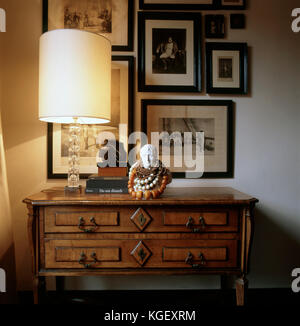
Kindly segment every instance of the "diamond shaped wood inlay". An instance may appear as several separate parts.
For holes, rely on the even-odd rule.
[[[132,215],[131,220],[142,233],[150,223],[151,223],[152,219],[148,213],[146,213],[146,211],[141,208],[140,208]]]
[[[131,254],[141,266],[143,266],[152,254],[152,253],[141,240],[136,247],[132,250]]]

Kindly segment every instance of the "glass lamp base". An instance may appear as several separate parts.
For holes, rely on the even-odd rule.
[[[69,159],[68,178],[68,185],[67,187],[68,191],[73,191],[72,189],[76,190],[80,187],[79,182],[80,174],[79,176],[80,154],[80,139],[81,129],[80,124],[77,124],[75,120],[74,123],[70,124],[69,129],[69,149],[68,147],[69,154],[68,161]]]

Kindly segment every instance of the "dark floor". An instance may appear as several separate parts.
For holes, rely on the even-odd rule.
[[[51,291],[42,295],[41,300],[41,304],[92,304],[104,309],[110,309],[114,307],[117,309],[125,309],[134,307],[142,310],[145,306],[154,308],[159,307],[162,309],[176,308],[209,307],[235,307],[235,290],[229,290],[224,291],[218,290],[172,290],[164,291],[156,290],[152,291],[146,290],[144,291],[141,290],[137,291],[65,291],[61,293]],[[249,289],[247,297],[247,307],[284,307],[300,307],[300,293],[294,293],[289,289]],[[23,292],[19,294],[19,304],[33,304],[32,292]]]

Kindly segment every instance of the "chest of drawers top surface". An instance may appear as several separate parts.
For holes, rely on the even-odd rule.
[[[151,200],[138,200],[134,199],[128,194],[85,194],[85,189],[83,188],[81,192],[73,193],[66,193],[62,187],[60,188],[52,188],[45,190],[33,195],[28,196],[24,201],[27,204],[42,206],[55,205],[78,205],[78,203],[86,205],[248,205],[256,203],[259,200],[229,187],[192,187],[176,188],[171,187],[167,188],[164,194],[160,198]]]

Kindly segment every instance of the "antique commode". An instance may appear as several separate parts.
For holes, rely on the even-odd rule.
[[[251,244],[253,232],[253,208],[258,200],[231,188],[216,188],[201,187],[197,188],[168,188],[160,199],[138,200],[127,194],[109,194],[97,195],[81,193],[65,193],[63,188],[53,188],[28,197],[24,201],[28,209],[28,231],[32,257],[34,300],[38,304],[39,292],[45,276],[64,276],[154,274],[215,274],[223,276],[231,274],[237,275],[236,290],[238,305],[244,305],[244,295],[247,282],[246,277],[248,270]]]

